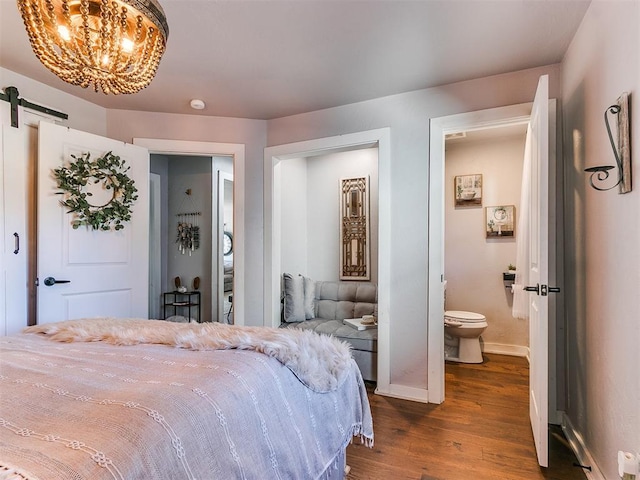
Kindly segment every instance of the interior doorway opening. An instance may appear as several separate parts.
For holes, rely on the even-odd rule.
[[[379,198],[378,221],[378,252],[390,252],[390,132],[388,128],[381,129],[265,148],[264,193],[265,197],[264,206],[264,249],[264,322],[265,326],[279,327],[281,315],[280,298],[281,293],[282,213],[282,195],[281,162],[294,158],[300,158],[370,147],[378,147],[378,194]],[[376,393],[393,395],[390,390],[389,313],[390,279],[390,256],[378,254],[378,367]]]
[[[521,190],[527,129],[527,123],[517,123],[513,125],[446,134],[445,139],[444,206],[444,248],[445,312],[469,312],[473,315],[459,314],[461,318],[455,323],[456,313],[450,313],[445,321],[445,359],[465,363],[482,361],[481,353],[490,353],[523,356],[528,356],[529,328],[527,319],[515,319],[512,315],[514,274],[508,272],[516,268],[516,240],[519,234],[516,227],[521,211]],[[461,328],[455,326],[466,321]]]
[[[177,321],[224,322],[232,316],[225,317],[223,305],[226,297],[233,295],[233,253],[223,254],[223,232],[233,235],[233,158],[229,156],[207,156],[150,154],[151,175],[150,214],[150,278],[149,301],[151,318],[172,318]],[[165,294],[173,292],[181,288],[189,292],[200,292],[197,296],[187,297],[193,308],[167,305],[167,301],[180,303],[187,298],[177,298],[171,293],[167,298]],[[220,175],[228,176],[231,180],[230,189],[221,192]]]
[[[148,148],[150,155],[186,156],[193,157],[208,158],[212,172],[216,172],[215,163],[216,159],[227,162],[232,166],[228,169],[217,169],[232,172],[233,178],[233,188],[230,196],[233,206],[232,224],[233,228],[233,277],[232,281],[233,313],[233,323],[243,326],[245,321],[244,308],[245,248],[244,207],[245,169],[245,144],[237,144],[157,139],[143,138],[134,138],[132,143]],[[223,264],[224,230],[218,228],[218,205],[219,197],[215,194],[215,199],[209,202],[211,222],[209,228],[212,239],[212,248],[218,261],[211,261],[206,264],[210,266],[210,278],[219,279]],[[215,286],[215,292],[211,284],[207,286],[200,285],[201,290],[207,287],[211,292],[210,312],[213,319],[222,318],[217,307],[224,303],[224,299],[219,297],[218,281]],[[218,192],[218,173],[209,176],[210,192]],[[169,290],[175,285],[168,285]],[[178,247],[169,243],[168,248],[173,246]],[[182,193],[187,191],[188,187]]]
[[[528,246],[528,260],[524,260],[526,274],[517,294],[526,286],[528,292],[537,292],[526,297],[529,314],[530,377],[529,381],[530,403],[530,419],[540,466],[546,466],[548,462],[547,423],[557,423],[560,418],[558,392],[562,392],[563,378],[562,333],[561,322],[557,322],[556,314],[562,310],[555,298],[548,298],[545,291],[528,285],[561,284],[562,237],[558,233],[562,218],[562,173],[561,165],[556,161],[558,157],[556,102],[548,97],[548,78],[544,75],[540,79],[534,103],[518,105],[431,119],[429,251],[430,268],[428,281],[429,287],[429,390],[435,403],[444,402],[444,285],[445,213],[443,196],[445,191],[445,139],[447,134],[528,122],[529,129],[523,178],[527,178],[527,188],[531,189],[531,194],[523,197],[530,220],[522,226],[530,231],[522,237]]]
[[[444,299],[445,263],[445,144],[446,135],[455,135],[464,132],[483,130],[512,125],[525,124],[530,120],[531,104],[517,105],[432,119],[430,126],[429,236],[428,297],[427,301],[428,319],[428,350],[429,372],[428,380],[429,402],[440,403],[444,401],[445,387]]]

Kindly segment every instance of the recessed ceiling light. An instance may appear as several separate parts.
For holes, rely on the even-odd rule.
[[[205,108],[205,102],[199,99],[192,99],[190,103],[191,108],[198,110],[201,110]]]

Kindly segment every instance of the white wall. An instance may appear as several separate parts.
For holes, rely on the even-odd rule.
[[[308,272],[312,279],[337,281],[340,277],[340,265],[339,254],[341,246],[340,239],[340,182],[341,178],[369,177],[370,255],[371,262],[370,267],[371,277],[370,281],[377,284],[378,280],[378,158],[377,148],[368,148],[308,158],[308,190],[307,195],[308,213],[307,217],[308,237]]]
[[[281,182],[283,186],[281,196],[281,225],[282,229],[281,242],[281,273],[301,274],[313,278],[307,269],[308,251],[307,247],[308,235],[307,217],[310,213],[307,206],[307,193],[309,180],[307,174],[307,158],[302,158],[286,160],[281,163]]]
[[[429,118],[532,101],[540,74],[550,74],[550,96],[559,96],[559,65],[539,68],[406,93],[354,104],[269,121],[268,145],[277,145],[389,127],[391,134],[391,213],[392,225],[391,250],[382,254],[390,256],[391,269],[390,316],[391,383],[421,389],[427,389],[427,272],[428,244],[427,240],[428,208]]]
[[[499,138],[463,143],[447,142],[445,162],[445,278],[447,282],[447,300],[446,309],[472,311],[485,315],[489,326],[482,335],[483,343],[528,347],[528,321],[514,318],[511,314],[513,295],[510,289],[505,288],[502,275],[510,263],[515,265],[517,228],[514,237],[498,238],[485,238],[485,206],[514,205],[518,221],[525,138],[524,132],[516,137]],[[470,174],[483,174],[483,205],[474,207],[455,207],[454,194],[454,176]]]
[[[281,162],[281,182],[283,186],[281,194],[281,224],[282,228],[281,241],[281,272],[299,273],[317,280],[338,281],[340,269],[339,257],[340,247],[340,179],[345,178],[368,176],[370,181],[370,229],[371,281],[377,284],[378,228],[378,163],[377,148],[367,148],[311,157],[286,160]]]
[[[617,478],[616,450],[640,452],[640,347],[640,302],[638,298],[640,283],[640,118],[640,1],[596,1],[591,5],[562,62],[562,79],[564,126],[564,152],[566,183],[565,199],[566,277],[566,324],[568,344],[568,392],[567,415],[606,478]],[[631,93],[632,163],[634,191],[620,196],[616,189],[599,193],[588,186],[588,176],[582,170],[590,166],[615,163],[603,120],[603,112],[625,91]]]

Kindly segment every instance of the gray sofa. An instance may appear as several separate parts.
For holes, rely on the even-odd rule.
[[[360,282],[310,281],[304,278],[304,287],[315,292],[312,297],[307,290],[306,295],[307,312],[306,319],[298,318],[283,316],[282,327],[293,328],[309,329],[321,334],[332,335],[352,345],[352,354],[361,371],[362,375],[365,380],[375,381],[377,377],[377,328],[362,330],[343,324],[343,318],[360,318],[364,315],[377,315],[377,288],[375,284],[367,282]],[[285,273],[285,311],[290,311],[292,306],[286,303],[295,301],[292,297]]]

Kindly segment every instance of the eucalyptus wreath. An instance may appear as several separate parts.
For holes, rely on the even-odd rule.
[[[135,183],[126,173],[130,168],[120,157],[110,152],[92,161],[88,152],[78,156],[70,155],[74,160],[67,167],[63,166],[52,170],[62,195],[66,195],[66,199],[61,201],[62,205],[68,208],[67,213],[76,214],[71,226],[76,229],[83,225],[90,227],[94,230],[108,231],[113,227],[116,231],[124,228],[123,223],[131,220],[131,208],[134,202],[138,198]],[[105,205],[94,205],[89,202],[93,194],[85,188],[91,182],[95,184],[102,183],[103,188],[113,191],[111,198]]]

